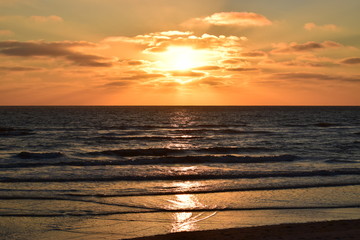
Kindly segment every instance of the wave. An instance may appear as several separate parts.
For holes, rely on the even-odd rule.
[[[320,123],[306,124],[285,124],[281,126],[287,127],[302,128],[314,127],[325,128],[337,127],[341,127],[345,125],[335,123],[319,122]]]
[[[226,172],[190,173],[179,172],[173,171],[166,173],[155,175],[151,174],[147,175],[131,175],[109,176],[97,176],[89,175],[80,177],[76,176],[58,177],[54,176],[42,177],[27,177],[23,178],[11,177],[4,177],[0,178],[0,182],[82,182],[105,181],[146,181],[169,180],[180,180],[184,181],[197,180],[232,179],[243,179],[266,178],[283,178],[306,177],[318,177],[327,176],[325,177],[344,175],[360,175],[360,170],[356,168],[352,169],[321,170],[307,171],[273,171],[251,172],[241,172],[237,171],[231,172]]]
[[[143,134],[143,131],[150,132],[162,133],[166,134],[170,133],[171,134],[192,134],[197,135],[216,134],[237,135],[241,135],[245,134],[250,135],[255,134],[268,135],[272,135],[276,133],[270,131],[256,130],[247,130],[227,127],[223,126],[219,126],[215,128],[211,128],[192,126],[187,127],[173,127],[157,128],[159,129],[154,128],[150,128],[144,127],[140,128],[134,127],[129,127],[120,130],[125,130],[122,132],[117,132],[116,134],[131,135],[138,135]],[[108,133],[110,134],[114,134],[116,133]]]
[[[240,127],[246,127],[247,125],[246,123],[228,124],[202,124],[182,125],[173,125],[169,123],[165,123],[161,125],[128,125],[110,126],[98,128],[101,130],[146,130],[167,129],[181,129],[198,128],[202,128],[211,130],[212,129],[226,128],[235,127],[233,128]]]
[[[100,151],[90,152],[86,153],[86,155],[99,156],[113,156],[125,157],[148,156],[171,156],[178,155],[199,154],[227,154],[257,152],[265,152],[272,151],[272,149],[261,147],[208,147],[210,148],[190,149],[182,149],[160,148],[136,149],[120,149]]]
[[[23,136],[36,134],[32,131],[34,130],[18,128],[6,127],[0,127],[0,137],[6,137]]]
[[[195,165],[193,164],[216,163],[267,163],[280,162],[291,162],[300,158],[293,155],[288,155],[266,156],[238,156],[228,155],[226,156],[197,156],[175,157],[167,157],[151,159],[137,159],[136,161],[132,161],[134,165],[155,164],[190,164]]]
[[[310,125],[302,124],[285,124],[281,126],[290,127],[306,127]]]
[[[136,214],[151,213],[165,213],[169,212],[173,213],[180,212],[214,212],[237,211],[248,211],[271,210],[300,210],[323,209],[339,209],[360,208],[360,205],[344,205],[332,206],[334,205],[323,206],[320,205],[316,206],[270,206],[248,207],[202,207],[190,208],[172,209],[158,208],[154,209],[152,208],[148,210],[142,211],[105,211],[101,212],[91,211],[87,211],[79,212],[75,211],[61,212],[56,211],[47,213],[2,213],[1,216],[6,217],[70,217],[84,217],[103,216]]]
[[[198,127],[196,128],[221,128],[238,127],[245,127],[248,125],[245,123],[240,123],[236,124],[201,124],[191,125],[190,127],[194,128]]]
[[[66,190],[65,192],[62,190],[52,190],[49,192],[38,190],[17,190],[9,189],[3,190],[7,192],[5,195],[0,195],[0,200],[65,200],[71,198],[75,200],[83,201],[86,198],[102,198],[125,197],[154,196],[185,194],[203,194],[212,193],[235,192],[260,191],[285,190],[298,189],[325,188],[353,186],[359,186],[360,182],[337,182],[339,183],[330,182],[328,183],[319,183],[299,184],[295,184],[267,186],[246,186],[227,188],[193,189],[179,190],[180,189],[158,190],[154,190],[147,192],[131,192],[121,191],[114,193],[76,193],[81,191],[71,190]],[[21,195],[16,193],[21,192]]]
[[[50,159],[64,157],[65,155],[59,152],[42,152],[38,153],[32,152],[22,152],[16,155],[17,158],[26,159]]]
[[[307,124],[285,124],[282,126],[289,127],[320,127],[324,128],[331,127],[335,127],[344,126],[343,124],[327,122],[317,122],[319,123]]]
[[[348,160],[343,160],[334,159],[330,160],[326,160],[325,162],[330,163],[358,163],[358,161]]]
[[[321,122],[314,124],[314,126],[319,127],[333,127],[342,126],[341,124],[326,122]]]
[[[199,135],[204,134],[218,134],[237,135],[251,135],[255,134],[268,135],[272,135],[276,133],[274,133],[269,131],[251,130],[242,130],[230,128],[224,129],[213,129],[202,128],[198,129],[178,129],[170,130],[170,133],[189,134],[195,134]]]
[[[109,126],[105,127],[103,126],[98,129],[102,130],[150,130],[162,128],[167,128],[170,126],[160,125],[120,125],[118,126]]]
[[[191,136],[159,136],[152,135],[148,136],[101,136],[92,138],[88,138],[84,140],[106,141],[119,141],[126,140],[124,141],[133,140],[140,140],[153,141],[172,140],[191,139],[197,139],[201,137]]]
[[[88,197],[100,197],[104,198],[109,197],[119,197],[142,196],[152,196],[162,195],[185,194],[203,194],[210,193],[233,192],[256,191],[286,190],[295,189],[317,188],[336,187],[355,186],[360,185],[359,181],[352,183],[340,183],[318,184],[304,184],[288,186],[269,186],[247,187],[238,188],[222,189],[200,190],[175,191],[171,192],[160,192],[138,193],[106,194],[84,194],[86,195],[80,194],[74,194],[70,193],[65,195],[71,196]]]
[[[157,165],[180,164],[190,164],[192,165],[210,163],[240,163],[244,164],[249,163],[262,163],[285,162],[291,162],[300,159],[299,157],[292,155],[288,155],[284,155],[266,156],[235,156],[231,155],[221,156],[198,156],[170,157],[148,158],[139,158],[135,160],[129,160],[125,159],[119,160],[109,160],[111,161],[102,160],[98,161],[94,160],[60,161],[56,162],[52,161],[40,162],[22,162],[14,163],[0,164],[0,168],[22,168],[33,167],[56,166],[111,166],[134,165]],[[60,156],[57,157],[56,153],[44,153],[39,155],[41,156],[36,155],[38,160],[40,157],[44,159],[49,159],[49,157],[44,157],[50,154],[54,154],[54,158],[62,157],[63,155],[59,152]],[[36,158],[33,155],[32,158]]]

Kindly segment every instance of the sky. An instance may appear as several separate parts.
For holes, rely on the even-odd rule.
[[[286,0],[184,0],[180,1],[172,0],[0,0],[0,105],[355,105],[360,106],[360,0],[304,0],[300,1]]]

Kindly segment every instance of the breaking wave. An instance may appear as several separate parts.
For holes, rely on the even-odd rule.
[[[254,172],[250,171],[216,172],[218,171],[196,173],[192,172],[180,172],[172,171],[164,173],[154,174],[135,174],[127,175],[124,173],[118,173],[119,175],[102,176],[90,175],[86,176],[84,175],[80,177],[76,175],[70,175],[65,177],[55,176],[31,177],[25,177],[21,178],[13,177],[6,177],[0,178],[0,182],[82,182],[105,181],[144,181],[167,180],[184,180],[182,181],[199,180],[224,179],[238,179],[271,178],[282,178],[305,177],[337,176],[342,175],[360,175],[360,170],[356,168],[349,169],[322,170],[306,171],[260,171]]]
[[[165,157],[145,158],[131,159],[109,160],[77,160],[55,161],[21,162],[0,164],[0,168],[21,168],[32,167],[55,166],[111,166],[134,165],[157,165],[180,164],[189,164],[194,165],[198,164],[215,163],[215,164],[222,163],[233,164],[239,163],[243,164],[250,163],[263,163],[286,162],[291,162],[300,159],[299,157],[292,155],[257,156],[239,156],[228,155],[224,156],[179,156]],[[23,159],[40,159],[59,158],[65,155],[59,153],[19,153],[17,156]]]

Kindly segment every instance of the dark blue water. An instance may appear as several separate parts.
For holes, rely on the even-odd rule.
[[[360,182],[360,107],[0,107],[0,202],[6,207],[0,208],[0,215],[13,217],[20,216],[30,217],[43,216],[98,216],[127,213],[159,212],[187,210],[206,211],[219,211],[249,209],[282,209],[342,208],[359,207],[358,193]],[[228,194],[225,200],[219,196],[204,198],[201,204],[186,204],[174,206],[164,199],[180,194],[199,194],[206,197],[209,193]],[[268,202],[260,201],[235,201],[239,194],[246,194],[253,191],[271,191],[271,196],[279,201]],[[304,199],[298,196],[284,196],[281,190],[306,191]],[[41,204],[65,200],[67,204],[50,204],[46,208]],[[334,189],[343,195],[329,194],[322,192]],[[31,199],[32,207],[27,204]],[[22,207],[10,207],[15,204]]]

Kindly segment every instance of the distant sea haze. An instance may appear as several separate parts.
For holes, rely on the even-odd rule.
[[[266,210],[306,211],[312,209],[333,209],[323,218],[334,219],[338,217],[339,209],[359,209],[360,161],[360,107],[0,107],[0,216],[5,217],[22,217],[31,218],[76,217],[84,220],[93,217],[115,217],[124,224],[131,224],[150,214],[155,222],[161,222],[163,214],[185,212],[204,212],[207,217],[198,222],[208,221],[216,216],[215,212],[235,212]],[[169,231],[175,226],[171,225]]]

